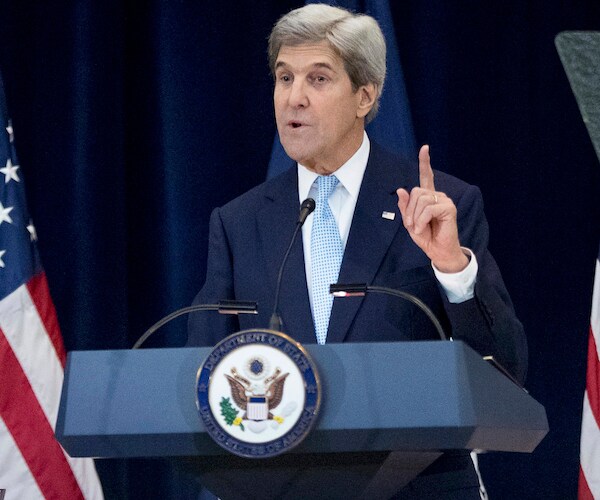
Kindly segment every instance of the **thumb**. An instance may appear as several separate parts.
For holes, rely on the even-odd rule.
[[[399,188],[396,192],[398,196],[398,206],[404,221],[404,223],[409,225],[413,222],[405,220],[405,216],[409,201],[410,196],[407,190],[403,188]]]

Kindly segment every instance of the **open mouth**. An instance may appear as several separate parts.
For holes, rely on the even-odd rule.
[[[304,125],[300,122],[296,121],[292,121],[287,124],[294,129],[297,129],[303,126]]]

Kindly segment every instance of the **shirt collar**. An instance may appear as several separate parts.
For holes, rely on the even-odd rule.
[[[369,156],[370,150],[370,141],[365,131],[364,133],[363,140],[359,148],[350,159],[337,170],[334,173],[342,185],[353,198],[357,199]],[[318,174],[308,169],[302,165],[298,163],[298,180],[299,200],[301,202],[308,197],[310,190],[318,175]]]

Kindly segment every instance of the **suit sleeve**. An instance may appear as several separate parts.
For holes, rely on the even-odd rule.
[[[493,355],[495,359],[521,382],[525,380],[527,368],[527,345],[522,323],[517,319],[511,299],[505,286],[497,264],[488,250],[489,229],[483,210],[483,201],[479,189],[474,186],[469,186],[460,198],[453,201],[457,202],[459,234],[461,245],[468,247],[475,253],[479,265],[473,299],[459,304],[450,304],[444,295],[444,306],[451,324],[453,338],[463,340],[482,355]]]
[[[232,254],[222,218],[220,209],[216,208],[211,215],[209,229],[209,243],[206,278],[204,285],[194,300],[194,304],[211,303],[216,303],[222,300],[234,299],[233,269]],[[236,315],[222,315],[212,311],[191,314],[188,323],[188,346],[212,346],[229,334],[239,330],[239,326]]]

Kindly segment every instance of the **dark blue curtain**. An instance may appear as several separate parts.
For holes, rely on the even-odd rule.
[[[266,61],[266,38],[275,19],[303,1],[127,1],[29,2],[6,0],[0,4],[0,64],[33,219],[37,227],[41,251],[68,350],[128,348],[147,327],[169,311],[189,304],[204,280],[209,211],[265,179],[275,130],[271,102],[272,84]],[[551,432],[532,455],[491,454],[482,458],[482,467],[492,498],[574,498],[576,490],[579,432],[591,290],[599,232],[600,168],[554,47],[554,35],[566,29],[600,29],[600,5],[597,0],[563,1],[451,2],[390,2],[417,142],[431,144],[433,165],[482,187],[491,229],[491,246],[528,334],[530,349],[529,390],[548,410]],[[160,460],[106,461],[98,464],[108,498],[193,498],[196,494],[194,483]],[[186,341],[184,320],[159,333],[149,345],[176,346]]]

